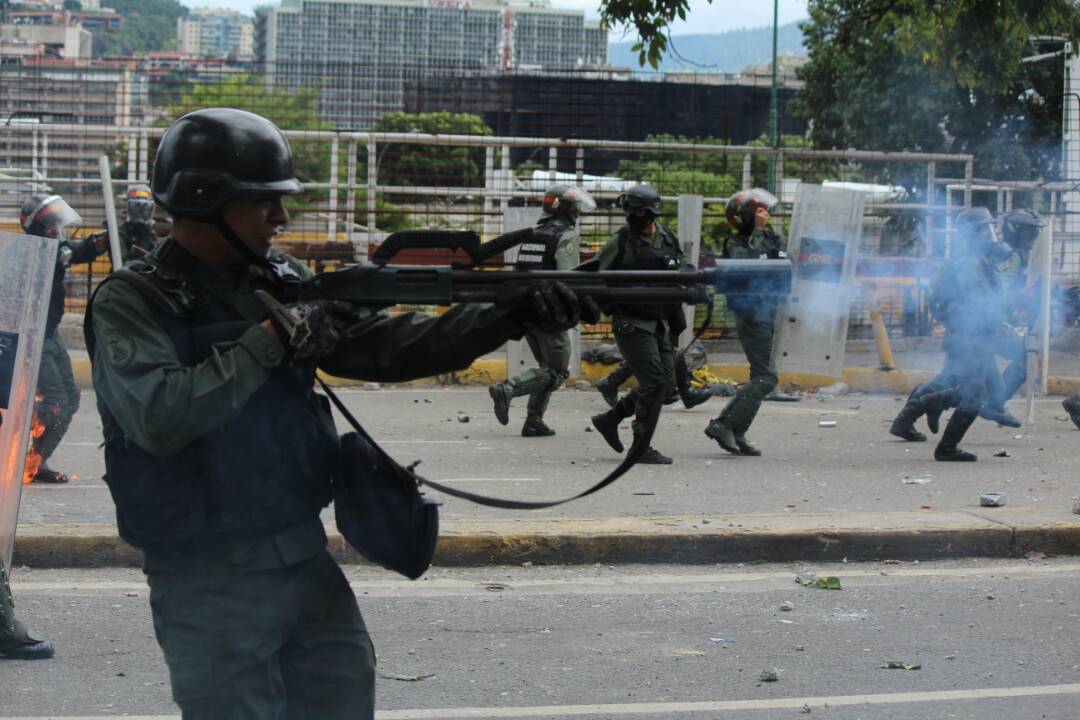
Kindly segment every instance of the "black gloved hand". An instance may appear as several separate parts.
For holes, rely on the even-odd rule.
[[[588,296],[580,298],[565,284],[561,282],[541,281],[529,287],[526,292],[526,306],[521,309],[519,316],[523,324],[546,333],[556,333],[573,328],[581,322],[592,323],[598,322],[600,318],[600,309],[592,298]]]
[[[353,308],[350,303],[336,300],[313,300],[289,304],[271,312],[269,317],[283,342],[289,350],[293,360],[316,360],[330,355],[334,350],[340,338],[342,328],[351,315]]]

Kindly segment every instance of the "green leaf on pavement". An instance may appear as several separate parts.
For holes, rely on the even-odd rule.
[[[811,587],[819,589],[832,590],[838,590],[842,589],[839,578],[835,576],[830,576],[822,578],[804,578],[797,575],[796,582],[805,587]]]

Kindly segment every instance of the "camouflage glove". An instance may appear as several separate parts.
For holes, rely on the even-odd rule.
[[[314,300],[283,305],[267,293],[256,290],[256,294],[269,308],[269,318],[278,335],[289,351],[293,361],[317,360],[332,354],[339,340],[342,328],[354,310],[350,303],[334,300]]]
[[[533,328],[549,334],[571,329],[581,322],[594,323],[599,321],[601,313],[599,307],[591,297],[587,296],[580,298],[565,284],[561,282],[542,281],[530,286],[525,293],[526,305],[519,312],[518,318],[527,328]]]

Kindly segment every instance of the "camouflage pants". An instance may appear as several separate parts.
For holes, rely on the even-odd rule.
[[[524,336],[538,364],[537,368],[530,369],[505,381],[504,386],[510,398],[528,395],[527,416],[532,419],[542,419],[552,395],[565,381],[569,375],[570,349],[569,333],[565,332],[552,335],[529,330]]]

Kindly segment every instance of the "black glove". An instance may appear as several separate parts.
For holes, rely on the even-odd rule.
[[[522,323],[528,327],[537,329],[546,333],[556,333],[573,328],[581,322],[594,323],[599,321],[601,313],[595,301],[589,296],[579,297],[565,284],[561,282],[541,281],[529,287],[526,292],[526,306],[518,313]]]
[[[294,361],[316,360],[330,355],[334,350],[340,338],[342,328],[351,316],[353,308],[350,303],[334,300],[313,300],[290,304],[271,311],[269,317],[283,342],[289,350]]]

